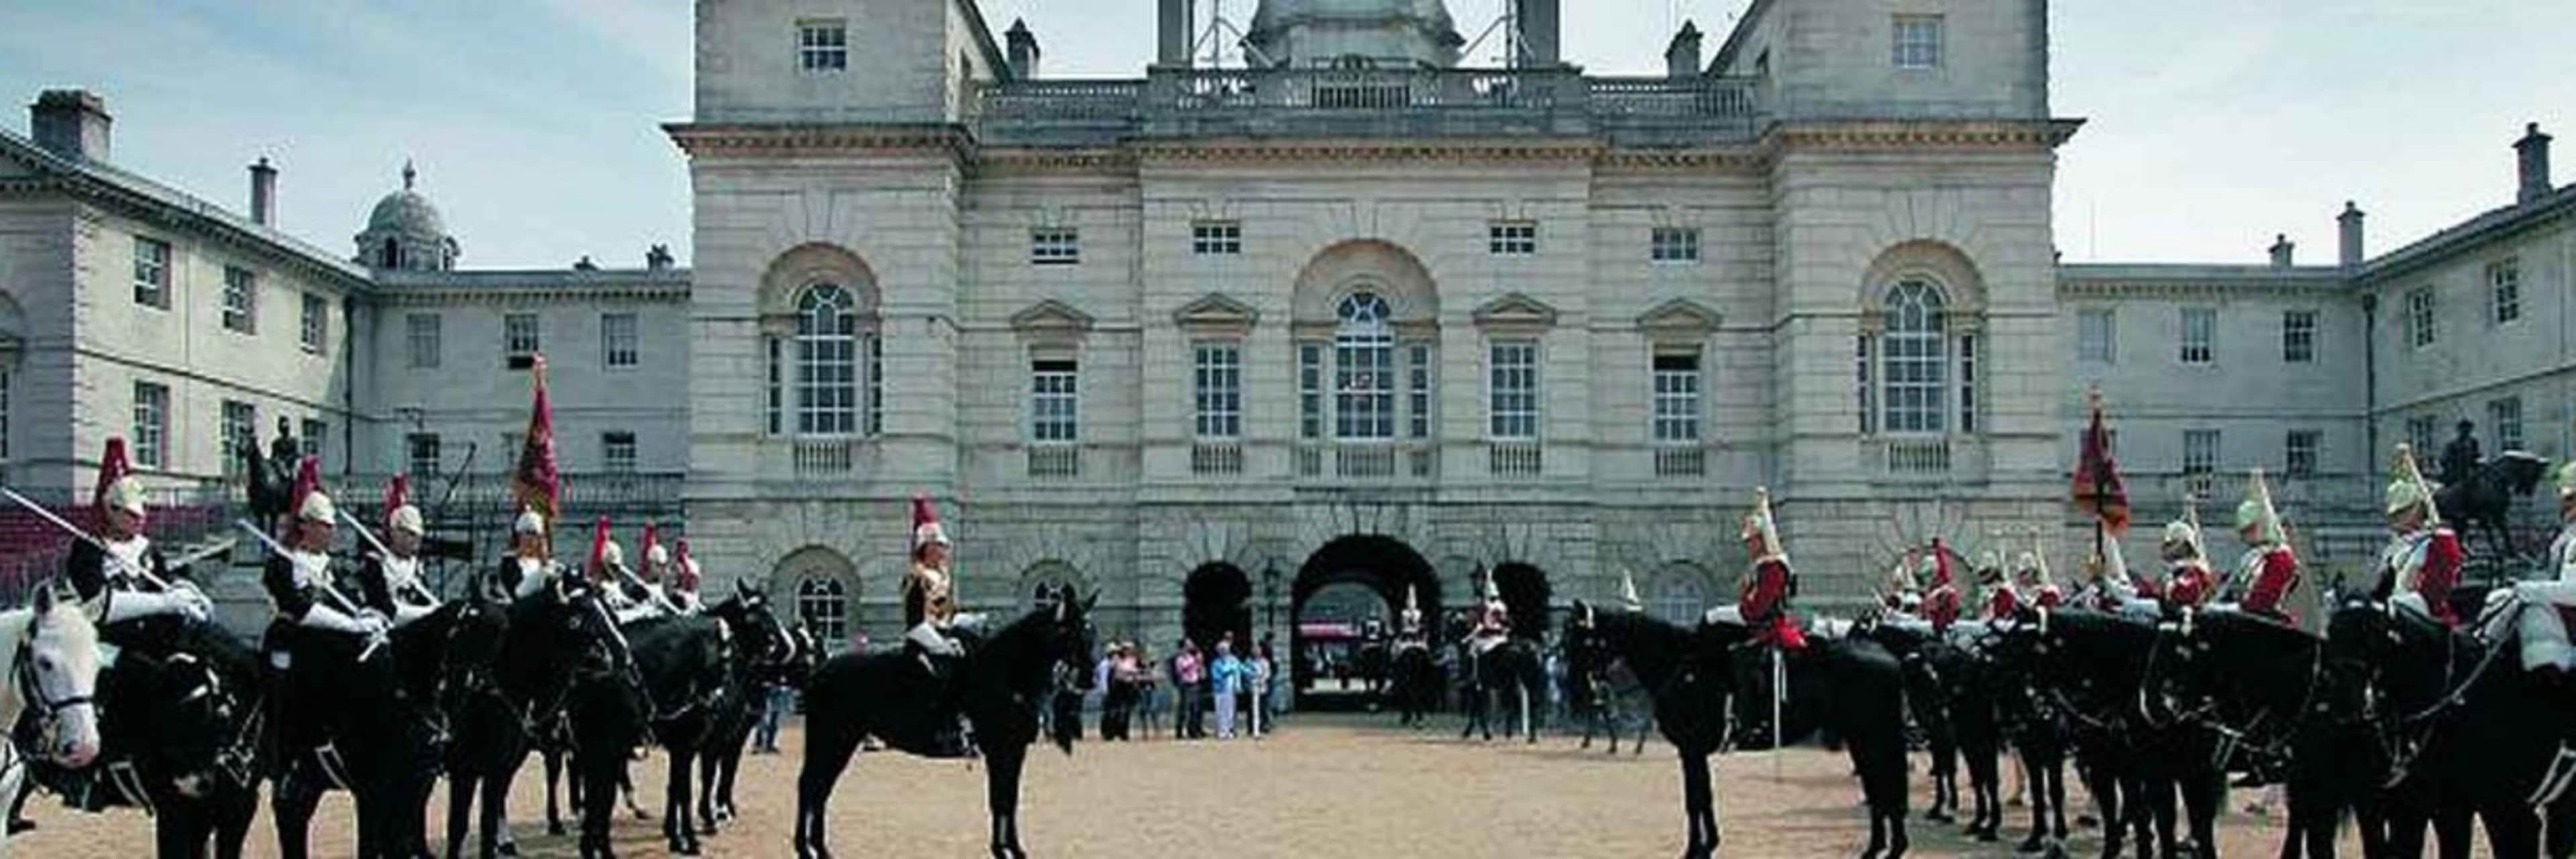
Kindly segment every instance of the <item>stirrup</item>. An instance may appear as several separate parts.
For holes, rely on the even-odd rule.
[[[348,774],[345,761],[334,743],[327,743],[314,749],[313,758],[328,783],[344,791],[353,791],[352,782]]]
[[[157,809],[132,761],[121,760],[110,764],[105,768],[109,783],[127,802],[140,808],[150,817],[157,817]]]
[[[2544,809],[2556,802],[2576,780],[2576,751],[2562,741],[2548,767],[2544,771],[2545,777],[2528,801],[2536,809]]]

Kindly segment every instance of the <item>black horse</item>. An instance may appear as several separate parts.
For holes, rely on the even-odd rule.
[[[1471,654],[1476,642],[1465,639],[1458,644],[1460,702],[1466,716],[1460,736],[1462,740],[1481,732],[1483,740],[1491,741],[1493,711],[1498,698],[1517,716],[1517,726],[1528,744],[1537,742],[1539,714],[1545,706],[1547,690],[1545,667],[1537,642],[1527,638],[1510,636],[1480,656]]]
[[[2521,554],[2512,539],[2511,520],[2519,499],[2527,499],[2548,472],[2548,460],[2523,451],[2508,451],[2483,461],[2466,480],[2439,488],[2435,495],[2436,509],[2459,522],[2464,540],[2480,534],[2486,535],[2498,551],[2495,557],[2502,559],[2518,558]]]
[[[1426,715],[1439,709],[1444,696],[1444,682],[1445,672],[1431,647],[1424,643],[1397,646],[1393,652],[1389,681],[1383,694],[1398,712],[1400,725],[1419,728],[1427,723]]]
[[[466,598],[452,601],[390,634],[401,709],[426,716],[426,733],[416,737],[422,745],[408,750],[406,763],[388,773],[393,804],[382,819],[386,830],[385,848],[389,855],[424,857],[431,855],[426,837],[426,807],[435,788],[442,758],[454,736],[447,707],[449,691],[466,685],[469,677],[489,672],[497,661],[507,618],[503,604],[479,590]]]
[[[1998,705],[2011,684],[1986,652],[1987,643],[1982,632],[1970,634],[1966,626],[1953,628],[1953,640],[1925,653],[1939,681],[1934,690],[1945,709],[1957,755],[1965,766],[1971,800],[1971,818],[1963,834],[1980,842],[1999,841],[2004,809],[2001,794],[2001,765],[2007,730]]]
[[[668,850],[678,855],[697,856],[701,846],[692,820],[694,772],[700,750],[719,721],[719,710],[734,675],[727,629],[719,619],[706,616],[671,616],[641,619],[621,627],[631,651],[627,664],[579,675],[569,707],[581,824],[581,849],[584,856],[613,856],[609,828],[621,787],[629,783],[626,767],[634,751],[650,740],[666,752],[668,771],[661,817]]]
[[[2258,615],[2236,612],[2208,612],[2197,615],[2183,634],[2167,637],[2164,658],[2172,665],[2170,689],[2178,709],[2218,728],[2255,770],[2277,770],[2284,778],[2289,816],[2281,855],[2287,859],[2305,855],[2332,859],[2339,828],[2346,811],[2360,816],[2364,856],[2384,856],[2378,789],[2388,775],[2384,751],[2365,730],[2369,703],[2355,672],[2330,662],[2323,638]]]
[[[1642,754],[1644,738],[1653,729],[1651,697],[1633,670],[1594,641],[1579,647],[1569,643],[1565,650],[1569,710],[1584,727],[1580,747],[1589,750],[1597,733],[1606,736],[1608,754],[1616,756],[1623,731],[1633,730],[1632,755]]]
[[[1654,695],[1657,725],[1681,756],[1688,835],[1685,859],[1711,857],[1721,841],[1707,761],[1728,739],[1732,697],[1737,694],[1730,662],[1739,647],[1752,640],[1748,628],[1714,623],[1693,631],[1632,611],[1599,612],[1579,601],[1565,624],[1569,647],[1597,646],[1627,662]],[[1900,857],[1908,848],[1905,823],[1907,797],[1902,678],[1898,659],[1874,642],[1859,638],[1819,640],[1784,660],[1788,684],[1776,733],[1786,742],[1797,742],[1823,730],[1839,737],[1860,776],[1871,819],[1871,838],[1862,857]]]
[[[2492,854],[2507,859],[2539,855],[2541,820],[2534,807],[2562,744],[2571,739],[2566,688],[2520,670],[2518,643],[2510,638],[2490,644],[2416,613],[2372,602],[2343,603],[2330,618],[2326,661],[2357,673],[2377,706],[2368,711],[2371,734],[2388,753],[2392,787],[2387,806],[2388,844],[2395,856],[2420,854],[2425,823],[2432,822],[2445,857],[2468,855],[2470,815],[2484,825]],[[2551,610],[2507,601],[2501,611]],[[2570,799],[2562,793],[2550,810],[2559,812]]]
[[[1950,714],[1950,696],[1943,671],[1938,666],[1956,657],[1948,652],[1952,647],[1926,623],[1894,623],[1879,617],[1863,623],[1857,631],[1882,645],[1900,660],[1908,710],[1931,764],[1929,773],[1933,799],[1923,818],[1935,822],[1953,822],[1959,807],[1957,779],[1961,754]]]
[[[271,624],[263,648],[271,669],[267,698],[274,754],[269,758],[274,784],[270,801],[283,859],[302,859],[309,851],[309,825],[325,792],[346,789],[355,800],[360,859],[403,855],[414,838],[401,830],[411,816],[403,812],[433,733],[424,713],[407,707],[399,691],[393,649],[363,637],[301,627],[281,619]]]
[[[77,807],[96,812],[118,807],[138,807],[154,817],[157,852],[161,857],[203,857],[211,850],[219,859],[238,859],[257,808],[260,677],[251,651],[236,640],[219,633],[187,636],[188,648],[129,646],[100,675],[97,687],[102,756],[83,772],[66,771],[34,758],[27,762],[33,783],[68,798]],[[145,634],[166,642],[170,624],[146,624],[165,627]],[[35,727],[31,718],[20,727]]]
[[[699,773],[698,818],[701,832],[709,834],[738,817],[732,791],[744,751],[774,689],[781,687],[801,689],[821,657],[819,645],[801,624],[779,618],[765,593],[745,583],[738,585],[736,594],[706,612],[726,626],[733,640],[732,679],[716,710],[717,720],[702,751]]]
[[[1038,607],[972,648],[951,677],[946,696],[924,688],[916,658],[899,652],[874,655],[843,653],[817,669],[806,693],[806,743],[798,783],[795,847],[799,859],[826,858],[826,814],[833,787],[863,740],[873,735],[897,750],[929,755],[939,748],[938,733],[955,716],[942,699],[953,700],[971,725],[987,769],[988,803],[992,818],[990,850],[995,859],[1025,859],[1017,828],[1020,781],[1027,750],[1040,734],[1036,709],[1051,689],[1058,666],[1071,669],[1077,687],[1087,689],[1096,673],[1096,634],[1088,618],[1092,603],[1069,588],[1045,591]]]
[[[2133,836],[2140,855],[2183,855],[2177,836],[2177,793],[2199,856],[2215,856],[2216,820],[2224,788],[2215,731],[2172,711],[2173,665],[2159,665],[2168,628],[2152,620],[2075,609],[2034,614],[2031,621],[2005,626],[1988,651],[2011,674],[2022,679],[2065,723],[2087,787],[2104,814],[2103,858],[2115,857]]]
[[[500,636],[496,658],[487,671],[469,672],[446,691],[444,708],[451,735],[444,761],[449,783],[447,857],[457,859],[466,844],[470,824],[480,823],[479,856],[487,859],[517,852],[509,840],[507,802],[512,782],[532,750],[536,734],[561,721],[577,665],[609,662],[611,625],[606,616],[590,607],[594,595],[581,585],[559,583],[506,607],[506,628]]]
[[[2029,666],[1991,659],[1986,667],[1985,691],[1991,698],[1994,717],[2027,778],[2031,824],[2029,833],[2019,846],[2019,852],[2061,855],[2069,832],[2066,819],[2064,775],[2072,742],[2062,713],[2051,698],[2040,695],[2028,674]],[[2013,624],[2033,622],[2044,614],[2036,610],[2025,611]]]

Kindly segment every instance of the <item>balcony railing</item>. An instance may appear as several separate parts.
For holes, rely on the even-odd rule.
[[[1354,443],[1306,443],[1294,449],[1295,476],[1302,481],[1324,481],[1361,484],[1383,484],[1428,481],[1437,474],[1437,451],[1427,443],[1358,442]]]
[[[568,472],[560,475],[561,497],[558,502],[567,522],[597,515],[675,515],[681,506],[686,474],[674,472]],[[456,482],[452,496],[444,479],[413,479],[413,502],[428,512],[452,519],[469,515],[515,514],[516,498],[506,474],[468,474]],[[389,475],[365,474],[326,479],[343,494],[343,506],[372,512],[380,519],[377,503]]]
[[[1688,447],[1659,447],[1654,450],[1654,469],[1656,477],[1667,478],[1697,478],[1706,476],[1707,460],[1705,447],[1692,446]]]
[[[1240,476],[1244,471],[1244,451],[1240,442],[1224,441],[1202,441],[1193,445],[1191,452],[1192,474],[1200,476]]]
[[[858,441],[854,439],[800,439],[793,442],[792,469],[795,476],[803,478],[844,476],[856,471]]]
[[[1530,478],[1540,476],[1544,471],[1543,448],[1540,443],[1533,441],[1495,441],[1488,444],[1489,473],[1496,478]]]
[[[1075,445],[1050,444],[1027,447],[1027,475],[1033,479],[1050,480],[1067,480],[1080,478],[1083,470],[1082,448]]]
[[[1933,438],[1929,439],[1889,439],[1884,442],[1884,470],[1887,474],[1901,476],[1946,476],[1951,473],[1953,464],[1953,447],[1948,439]]]

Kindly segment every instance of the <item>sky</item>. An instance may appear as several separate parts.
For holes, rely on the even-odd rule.
[[[349,249],[373,202],[396,187],[407,158],[464,249],[464,266],[556,268],[587,255],[608,266],[640,266],[647,246],[663,242],[688,259],[689,189],[685,160],[659,126],[689,118],[693,3],[676,0],[6,0],[0,3],[0,95],[16,106],[0,125],[24,134],[24,107],[41,88],[85,87],[104,95],[116,122],[112,162],[239,211],[247,205],[246,164],[265,155],[281,168],[279,225],[324,249]],[[2513,144],[2528,121],[2562,134],[2576,133],[2576,58],[2548,35],[2576,31],[2576,1],[2538,0],[2060,0],[2052,3],[2054,112],[2087,124],[2061,152],[2055,224],[2067,262],[2259,262],[2276,233],[2299,243],[2302,262],[2331,262],[2337,213],[2347,198],[2367,209],[2375,254],[2512,200]],[[1154,50],[1153,0],[983,0],[992,27],[1024,17],[1043,43],[1048,76],[1138,76]],[[1721,39],[1748,0],[1572,0],[1566,3],[1565,56],[1596,74],[1660,73],[1663,45],[1686,17]],[[1492,21],[1504,0],[1449,0],[1470,39]],[[2560,158],[2559,182],[2576,181],[2576,137]],[[1224,0],[1233,19],[1248,18],[1254,0]]]

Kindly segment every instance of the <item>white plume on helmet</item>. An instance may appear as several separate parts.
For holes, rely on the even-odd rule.
[[[2262,470],[2258,468],[2251,471],[2246,497],[2238,507],[2234,523],[2240,531],[2249,528],[2256,529],[2256,540],[2262,544],[2279,545],[2287,542],[2287,536],[2272,498]]]
[[[1630,571],[1623,568],[1621,572],[1620,591],[1619,596],[1623,607],[1632,610],[1643,610],[1644,604]]]
[[[546,528],[545,517],[534,509],[526,509],[518,516],[514,523],[513,530],[515,534],[526,535],[544,535]]]
[[[298,518],[308,522],[335,523],[337,518],[336,505],[329,496],[319,491],[313,491],[306,495],[297,512]]]
[[[416,506],[406,504],[395,509],[389,518],[392,529],[418,536],[425,535],[425,522],[422,514]]]

